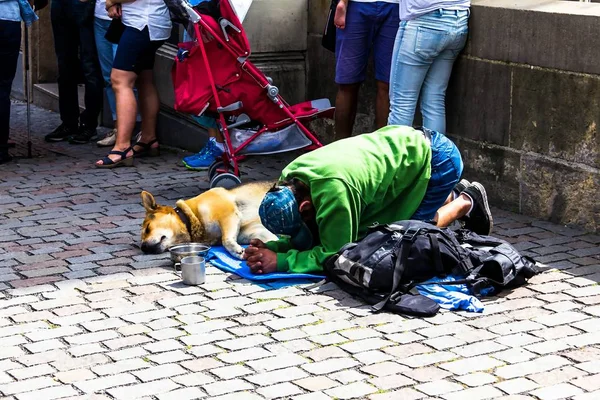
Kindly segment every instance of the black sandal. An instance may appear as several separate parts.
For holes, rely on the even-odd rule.
[[[158,156],[160,152],[158,147],[153,147],[151,146],[159,140],[155,139],[147,143],[139,141],[135,143],[132,147],[134,153],[133,156],[139,158],[148,156],[153,157]],[[141,150],[135,150],[135,146],[143,147]]]
[[[94,164],[98,168],[104,168],[109,169],[124,166],[133,166],[133,154],[131,157],[127,157],[127,153],[133,148],[130,147],[124,151],[118,151],[114,150],[109,152],[108,154],[115,154],[120,156],[120,160],[116,161],[112,160],[107,156],[100,160],[103,164]]]

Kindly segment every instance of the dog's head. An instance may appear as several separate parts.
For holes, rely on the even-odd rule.
[[[142,199],[142,203],[146,211],[146,215],[142,225],[141,238],[141,250],[145,253],[157,254],[166,251],[169,247],[179,243],[190,242],[191,240],[190,235],[185,224],[172,207],[157,205],[153,196],[148,192],[142,191],[141,195]]]

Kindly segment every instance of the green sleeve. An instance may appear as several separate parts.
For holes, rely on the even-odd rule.
[[[356,191],[346,185],[343,181],[336,179],[321,179],[311,182],[311,196],[316,212],[316,218],[321,244],[308,251],[291,250],[277,253],[277,265],[278,271],[288,271],[292,273],[309,273],[322,272],[325,260],[338,251],[346,244],[356,240],[358,231],[360,210],[360,201]]]
[[[283,253],[289,251],[292,247],[290,242],[290,238],[285,237],[278,240],[265,243],[266,248],[274,252],[279,253]]]

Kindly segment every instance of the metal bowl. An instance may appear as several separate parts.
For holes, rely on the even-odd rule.
[[[205,257],[210,249],[210,246],[200,243],[185,243],[181,244],[175,245],[169,248],[170,253],[172,262],[176,265],[180,263],[182,258],[188,256],[200,256]]]

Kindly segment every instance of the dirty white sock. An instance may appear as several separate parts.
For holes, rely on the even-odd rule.
[[[218,142],[216,142],[216,146],[221,150],[224,151],[224,143]]]
[[[463,194],[469,198],[471,202],[470,208],[468,212],[466,213],[466,217],[470,217],[470,213],[471,213],[474,207],[475,203],[474,199],[467,193],[465,192],[460,193]]]

